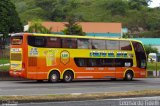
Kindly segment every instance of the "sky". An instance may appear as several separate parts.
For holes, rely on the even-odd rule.
[[[152,1],[149,7],[153,8],[156,7],[160,7],[160,0],[152,0]]]

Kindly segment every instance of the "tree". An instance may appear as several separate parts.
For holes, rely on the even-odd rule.
[[[153,31],[160,30],[160,8],[152,8],[148,7],[148,5],[152,0],[12,0],[16,5],[18,7],[17,9],[20,15],[23,22],[27,22],[34,19],[40,19],[46,21],[55,21],[66,22],[69,15],[72,14],[76,15],[76,18],[79,17],[79,21],[88,22],[118,22],[122,23],[123,27],[127,27],[132,35],[150,31]],[[156,36],[160,36],[157,32]],[[29,15],[32,14],[32,17]]]
[[[128,8],[127,2],[125,2],[122,0],[109,0],[111,1],[106,1],[104,4],[104,8],[105,6],[106,10],[110,10],[112,15],[126,15],[126,12]]]
[[[78,6],[79,5],[78,0],[37,0],[36,3],[37,6],[40,7],[45,11],[47,11],[47,16],[49,20],[56,21],[67,21],[67,17],[68,17],[70,13],[73,13],[72,10],[76,9]]]
[[[8,35],[10,33],[20,32],[23,31],[22,23],[20,22],[20,18],[18,17],[18,13],[16,12],[14,4],[9,0],[1,0],[0,3],[0,33],[3,34],[3,41],[5,41],[5,39]]]
[[[147,7],[152,0],[129,0],[129,6],[131,9],[142,10],[140,9],[144,6],[145,7]]]
[[[42,0],[38,0],[36,1],[37,5],[38,6],[40,7],[49,13],[47,14],[49,19],[51,20],[58,21],[64,21],[66,17],[66,15],[68,12],[69,11],[68,8],[66,8],[68,4],[68,0],[44,0],[46,1]]]
[[[48,29],[41,24],[41,20],[35,20],[31,22],[31,26],[29,27],[29,31],[27,32],[34,33],[45,33],[43,34],[51,33],[52,28],[50,28]]]
[[[75,16],[70,16],[68,19],[68,24],[65,24],[65,25],[67,28],[62,31],[64,34],[69,35],[85,35],[85,32],[83,32],[82,27],[76,23],[76,19]]]
[[[148,55],[150,53],[158,53],[158,49],[154,47],[153,47],[150,45],[144,45],[145,51],[146,49],[146,54]]]

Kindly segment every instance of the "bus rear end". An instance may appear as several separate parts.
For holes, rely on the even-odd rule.
[[[23,53],[24,45],[23,35],[21,34],[16,34],[12,36],[11,37],[10,55],[10,65],[11,63],[10,68],[10,72],[9,72],[11,76],[16,77],[23,77],[25,76],[24,63]]]

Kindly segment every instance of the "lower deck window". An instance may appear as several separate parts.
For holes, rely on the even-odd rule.
[[[132,67],[133,65],[133,61],[132,59],[128,59],[114,58],[75,58],[74,60],[77,66],[80,67]]]

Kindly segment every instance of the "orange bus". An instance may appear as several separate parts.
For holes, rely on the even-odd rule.
[[[134,40],[119,39],[113,38],[96,37],[80,36],[66,35],[44,34],[19,33],[11,36],[10,62],[11,63],[10,70],[10,76],[16,76],[39,81],[45,80],[49,80],[51,82],[57,82],[61,80],[65,82],[70,82],[74,79],[104,79],[104,78],[132,80],[134,78],[143,78],[147,76],[146,67],[146,54],[143,46],[141,42]]]

